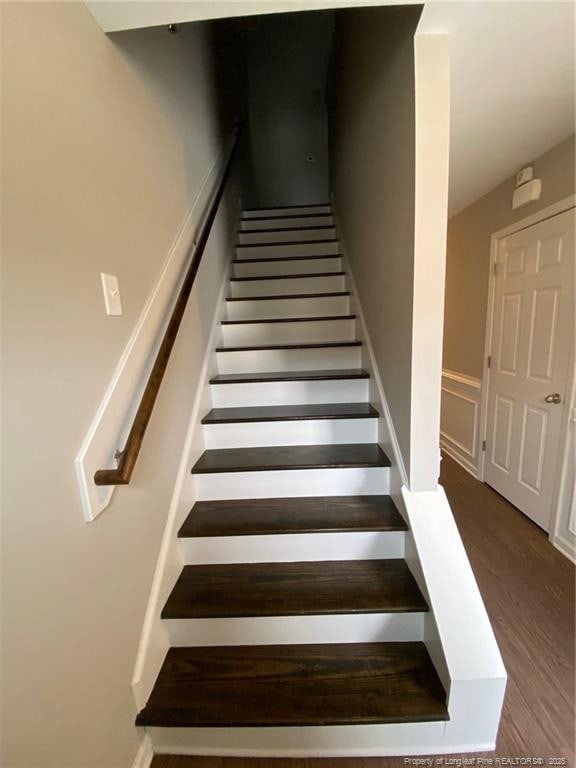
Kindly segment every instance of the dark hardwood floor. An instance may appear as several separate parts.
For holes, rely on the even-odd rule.
[[[546,767],[550,758],[565,758],[564,766],[574,767],[574,631],[575,607],[574,566],[550,544],[546,534],[487,486],[476,481],[447,456],[443,458],[441,479],[449,497],[456,520],[493,625],[509,676],[505,702],[496,751],[492,753],[477,753],[476,758],[543,758]],[[321,759],[280,759],[216,758],[156,756],[151,768],[335,768],[400,768],[407,765],[403,758]],[[451,760],[464,757],[451,754]]]

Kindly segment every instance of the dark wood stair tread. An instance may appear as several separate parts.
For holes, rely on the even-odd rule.
[[[317,404],[270,406],[259,406],[212,409],[202,420],[202,424],[240,423],[249,422],[287,421],[318,419],[352,419],[377,418],[380,414],[370,403],[335,403],[333,404]]]
[[[217,375],[210,379],[210,384],[229,384],[275,382],[282,381],[287,382],[306,381],[341,380],[370,379],[369,373],[362,369],[322,369],[320,370],[290,371],[223,374]]]
[[[229,346],[217,347],[215,352],[236,352],[249,351],[272,350],[285,350],[304,349],[327,348],[350,347],[357,347],[362,345],[362,342],[358,340],[344,340],[342,341],[323,342],[301,343],[297,342],[291,343],[264,344],[256,345]]]
[[[162,619],[176,619],[344,614],[416,612],[427,611],[428,607],[405,561],[401,559],[250,563],[206,565],[189,565],[184,567],[162,611]]]
[[[278,300],[297,299],[321,298],[330,297],[336,297],[349,296],[351,295],[350,291],[340,291],[336,292],[319,293],[301,294],[291,294],[273,295],[244,297],[227,297],[226,302],[249,301]]]
[[[445,693],[423,642],[390,642],[386,643],[362,643],[171,648],[168,652],[149,700],[137,718],[136,725],[154,727],[227,727],[352,725],[444,721],[449,719]]]
[[[339,444],[292,446],[285,446],[215,449],[205,451],[192,469],[192,474],[284,470],[313,469],[325,468],[390,467],[390,461],[378,444]]]
[[[202,501],[195,504],[179,531],[178,536],[182,538],[257,535],[373,531],[405,531],[407,526],[390,496],[380,495],[359,496],[297,497],[280,498]]]
[[[264,318],[233,320],[225,320],[221,321],[221,325],[229,326],[235,325],[278,323],[315,322],[320,322],[340,320],[352,320],[356,319],[356,314],[347,314],[345,315],[334,315],[320,316],[302,317],[298,316],[294,317],[278,318]]]

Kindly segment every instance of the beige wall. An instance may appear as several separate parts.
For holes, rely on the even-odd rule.
[[[203,262],[131,486],[118,489],[109,508],[91,524],[84,523],[73,467],[74,458],[143,305],[158,277],[174,238],[221,144],[207,29],[197,25],[171,37],[163,28],[105,37],[83,3],[1,3],[2,8],[2,175],[3,443],[2,489],[3,653],[1,765],[5,768],[124,768],[132,763],[139,741],[130,684],[144,613],[209,327],[227,256],[228,224],[222,214]],[[118,275],[124,310],[123,318],[105,317],[99,271]]]
[[[421,8],[414,7],[344,11],[337,14],[331,118],[332,184],[341,232],[347,249],[405,466],[410,466],[410,427],[414,238],[415,151],[414,132],[414,59],[413,38]]]
[[[575,189],[575,139],[573,135],[537,159],[526,158],[526,165],[533,164],[535,178],[542,179],[542,196],[539,200],[515,210],[511,208],[512,195],[515,188],[515,177],[510,178],[449,220],[447,256],[443,364],[446,369],[478,378],[482,378],[487,303],[491,234],[574,193]]]

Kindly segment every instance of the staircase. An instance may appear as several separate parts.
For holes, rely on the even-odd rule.
[[[217,373],[209,380],[213,408],[202,419],[205,450],[192,469],[197,500],[178,533],[184,567],[161,613],[171,645],[146,706],[138,713],[137,724],[162,734],[159,747],[179,743],[181,751],[194,750],[194,735],[204,729],[316,728],[307,737],[311,753],[322,754],[327,741],[319,733],[332,726],[430,724],[448,720],[446,694],[424,643],[424,619],[429,607],[404,557],[408,526],[389,495],[390,460],[378,444],[379,411],[369,401],[369,373],[362,367],[363,343],[356,338],[356,316],[329,205],[243,211],[220,340],[215,351]],[[258,754],[258,729],[252,741],[236,753]],[[234,753],[234,737],[229,735],[225,752]],[[172,743],[165,729],[181,729]],[[217,733],[210,737],[212,745],[221,743]]]

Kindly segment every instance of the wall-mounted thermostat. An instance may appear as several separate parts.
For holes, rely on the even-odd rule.
[[[532,180],[533,178],[533,166],[527,166],[518,172],[516,176],[516,186],[518,187]]]

